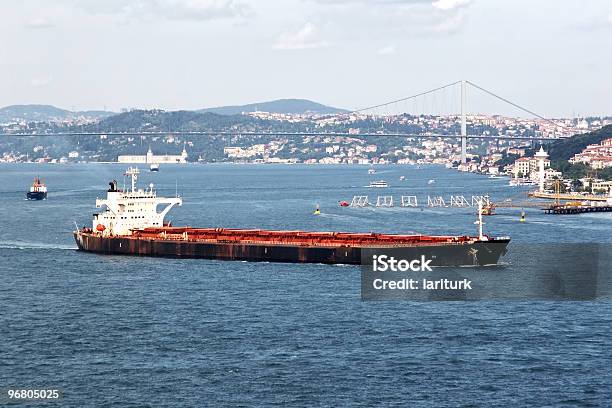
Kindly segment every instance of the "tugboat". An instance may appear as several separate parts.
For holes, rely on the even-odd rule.
[[[32,185],[26,195],[28,200],[43,200],[47,198],[47,188],[40,178],[36,177]]]
[[[489,203],[491,202],[483,204],[482,209],[482,215],[488,216],[495,215],[495,209],[496,207],[494,203]]]
[[[105,209],[94,215],[92,226],[74,230],[74,237],[79,250],[103,254],[251,261],[338,264],[362,264],[364,259],[371,259],[374,252],[400,248],[415,259],[422,256],[432,259],[431,266],[468,266],[497,264],[500,258],[506,251],[510,237],[493,237],[483,233],[482,211],[478,215],[479,232],[477,236],[441,236],[370,233],[332,232],[276,231],[257,229],[241,229],[174,227],[164,222],[164,216],[176,205],[182,205],[182,199],[178,197],[170,198],[158,197],[152,184],[148,189],[136,189],[136,182],[139,172],[137,168],[129,168],[125,174],[131,177],[131,190],[118,190],[116,181],[111,180],[106,199],[96,199],[96,207]],[[157,206],[164,206],[158,213]]]
[[[150,165],[150,171],[153,172],[159,172],[159,164],[155,163],[154,163]]]

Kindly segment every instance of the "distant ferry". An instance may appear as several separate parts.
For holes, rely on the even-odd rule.
[[[511,179],[509,182],[509,186],[521,186],[536,185],[538,184],[534,181],[527,179]]]
[[[159,170],[159,164],[155,163],[154,163],[150,165],[150,171],[153,172],[158,172]]]
[[[36,177],[32,185],[26,195],[28,200],[43,200],[47,198],[47,188],[40,178]]]
[[[389,187],[388,183],[387,182],[383,180],[378,180],[380,181],[371,181],[368,186],[370,188],[385,188]]]

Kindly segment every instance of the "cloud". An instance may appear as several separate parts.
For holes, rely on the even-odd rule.
[[[31,79],[30,83],[32,87],[43,87],[47,85],[53,81],[53,77],[50,75],[44,75],[46,76],[35,77]]]
[[[352,3],[355,4],[386,4],[390,5],[423,4],[431,3],[433,0],[314,0],[319,3],[329,5],[348,4]]]
[[[129,20],[157,20],[161,19],[172,20],[189,20],[196,21],[226,18],[235,18],[248,16],[251,12],[250,6],[239,0],[108,0],[104,1],[94,0],[82,0],[73,3],[78,7],[92,14],[117,15]]]
[[[453,10],[457,8],[469,5],[470,1],[472,0],[437,0],[432,2],[432,6],[438,9],[443,10]]]
[[[298,50],[324,48],[330,46],[329,42],[320,39],[319,30],[313,23],[307,22],[296,31],[282,33],[278,38],[274,46],[274,49],[281,50]]]
[[[41,29],[50,28],[54,26],[50,21],[43,17],[39,17],[31,20],[26,23],[26,27],[28,28],[35,29]]]
[[[607,16],[601,16],[589,18],[582,21],[576,24],[575,27],[580,30],[585,31],[593,31],[608,30],[612,30],[612,14],[608,14]]]
[[[318,2],[320,13],[325,13],[327,19],[332,20],[342,19],[365,22],[371,31],[385,32],[389,35],[414,36],[418,37],[429,36],[450,35],[459,31],[464,27],[467,20],[468,12],[467,10],[474,0],[303,0]]]
[[[395,53],[396,51],[396,47],[393,45],[388,45],[382,48],[377,51],[377,54],[382,55],[390,55]]]
[[[430,5],[438,9],[445,10],[449,10],[469,4],[472,0],[314,0],[320,4],[329,5],[356,4],[375,5],[373,4],[382,5],[398,6],[415,5]]]
[[[451,34],[459,31],[463,27],[465,19],[465,14],[461,13],[456,13],[445,17],[445,18],[425,28],[427,31],[433,34]]]

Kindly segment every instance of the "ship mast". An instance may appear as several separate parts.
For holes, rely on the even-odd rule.
[[[483,217],[483,204],[482,200],[478,200],[478,218],[475,224],[478,224],[478,239],[481,240],[485,240],[486,238],[483,233],[483,224],[484,226]]]
[[[138,168],[134,168],[130,167],[126,170],[125,174],[126,176],[130,176],[131,178],[131,183],[132,187],[131,191],[134,192],[136,191],[136,184],[139,172]]]

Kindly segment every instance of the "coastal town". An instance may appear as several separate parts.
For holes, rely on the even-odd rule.
[[[550,120],[532,119],[479,114],[467,116],[468,135],[491,136],[491,138],[468,138],[467,161],[462,164],[460,140],[456,137],[460,127],[460,115],[411,115],[407,114],[379,116],[359,113],[344,113],[329,115],[310,113],[292,114],[255,111],[243,113],[232,119],[240,124],[226,124],[220,130],[235,129],[249,131],[277,130],[283,132],[340,133],[344,135],[318,135],[253,137],[213,137],[205,142],[201,138],[172,133],[151,135],[145,133],[160,130],[154,122],[138,123],[143,135],[106,135],[114,130],[105,122],[114,118],[101,118],[84,114],[41,121],[34,121],[12,117],[3,119],[0,128],[3,138],[0,142],[0,162],[70,163],[103,161],[129,163],[196,163],[319,164],[329,165],[340,164],[371,165],[400,164],[440,164],[462,171],[498,176],[508,176],[514,184],[536,183],[539,177],[537,160],[533,157],[538,141],[523,139],[534,135],[546,145],[546,140],[566,139],[573,135],[594,132],[612,123],[611,117],[565,118]],[[585,147],[567,161],[572,167],[579,165],[588,170],[577,176],[564,178],[564,172],[547,159],[544,163],[547,189],[554,180],[563,180],[563,190],[606,191],[610,189],[609,171],[612,167],[612,138]],[[59,140],[51,136],[45,139],[44,133],[59,130],[100,129],[95,136]],[[8,136],[28,132],[41,136],[22,138]],[[405,133],[415,137],[389,137],[385,133]],[[146,112],[155,119],[164,115],[163,111]],[[496,135],[517,136],[517,139],[495,139]],[[116,116],[129,118],[135,111],[127,111]]]

